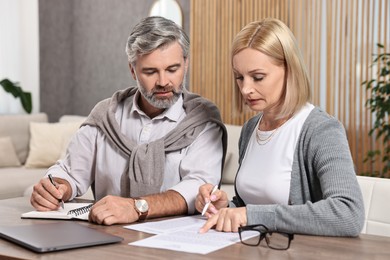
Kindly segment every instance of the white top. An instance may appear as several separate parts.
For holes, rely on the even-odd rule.
[[[259,131],[261,140],[263,140],[269,137],[268,141],[260,142],[256,136],[258,127],[253,132],[240,168],[237,174],[236,185],[237,192],[246,204],[282,204],[287,205],[289,196],[293,157],[298,138],[302,127],[307,117],[314,107],[312,104],[306,104],[303,108],[276,130],[268,131]]]
[[[46,172],[56,177],[66,179],[71,185],[73,192],[71,199],[84,194],[90,185],[95,181],[95,189],[96,201],[107,195],[121,196],[120,181],[129,159],[109,143],[106,137],[97,127],[85,126],[78,130],[69,145],[66,157],[58,162]],[[191,145],[177,152],[172,152],[166,155],[164,179],[161,188],[161,192],[171,189],[181,194],[187,203],[189,213],[193,213],[195,209],[194,205],[199,186],[206,183],[218,184],[221,178],[222,146],[222,130],[214,123],[208,123],[205,128]],[[163,137],[183,120],[186,114],[183,108],[183,101],[182,97],[170,108],[160,115],[151,119],[140,109],[135,101],[140,93],[136,93],[132,107],[127,100],[124,104],[119,105],[115,115],[123,134],[132,140],[138,143],[150,142]]]

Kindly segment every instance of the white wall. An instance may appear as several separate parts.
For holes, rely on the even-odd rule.
[[[38,5],[38,0],[0,0],[0,10],[2,10],[0,17],[0,79],[7,78],[14,82],[19,82],[24,91],[31,92],[32,96],[33,109],[32,113],[39,112],[39,48]],[[25,113],[19,102],[21,101],[15,99],[11,94],[7,93],[0,86],[0,114],[9,113]]]

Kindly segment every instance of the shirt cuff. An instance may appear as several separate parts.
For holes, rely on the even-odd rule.
[[[72,191],[71,197],[68,199],[70,200],[74,199],[76,197],[77,193],[77,188],[75,184],[74,185],[74,180],[65,172],[64,172],[59,164],[58,160],[57,163],[49,168],[46,173],[45,177],[48,177],[48,174],[52,174],[53,177],[60,178],[65,180],[70,184]]]
[[[179,193],[185,200],[187,204],[188,212],[189,216],[195,213],[195,202],[197,194],[198,194],[199,188],[201,185],[206,184],[202,181],[198,180],[191,179],[193,180],[186,180],[179,183],[171,188],[169,189],[175,191]]]

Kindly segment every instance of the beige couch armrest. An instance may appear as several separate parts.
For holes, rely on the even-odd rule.
[[[362,191],[365,209],[365,223],[362,232],[363,233],[386,236],[390,236],[390,179],[379,178],[373,177],[357,176],[358,182]]]

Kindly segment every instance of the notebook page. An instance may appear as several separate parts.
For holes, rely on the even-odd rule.
[[[88,217],[89,211],[83,214],[77,216],[73,214],[74,215],[68,215],[68,211],[78,209],[89,205],[92,203],[64,203],[64,209],[60,208],[58,210],[54,211],[36,211],[36,210],[24,213],[20,216],[23,218],[32,218],[53,219],[70,219],[75,218],[77,219],[88,220]]]

